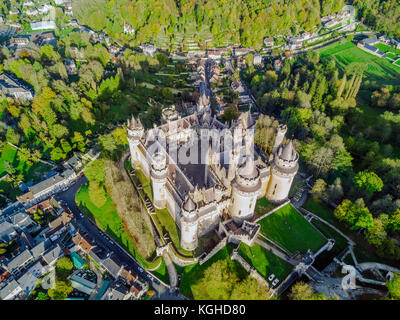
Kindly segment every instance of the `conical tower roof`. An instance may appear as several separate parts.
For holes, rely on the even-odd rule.
[[[291,139],[287,145],[283,147],[282,152],[280,156],[280,158],[284,160],[289,161],[293,160],[295,157],[295,151],[292,142],[292,140]]]
[[[192,199],[191,197],[187,196],[186,197],[185,201],[183,205],[183,209],[188,212],[192,212],[196,210],[196,205]]]

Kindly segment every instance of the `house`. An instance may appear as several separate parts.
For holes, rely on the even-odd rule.
[[[82,155],[82,159],[86,160],[87,161],[92,161],[98,158],[100,154],[100,150],[98,148],[96,144],[95,146],[89,149],[86,153]]]
[[[120,281],[115,281],[110,285],[101,298],[101,300],[127,300],[130,298],[131,294],[130,290]]]
[[[232,91],[237,92],[240,94],[245,92],[245,89],[242,83],[241,82],[241,81],[236,80],[232,82],[231,87]]]
[[[25,14],[27,14],[29,16],[36,16],[40,13],[39,12],[36,8],[31,8],[27,10],[26,9]]]
[[[29,215],[23,212],[19,212],[9,217],[11,223],[15,226],[21,229],[27,228],[35,223],[30,217]]]
[[[65,0],[54,0],[54,2],[55,4],[61,6],[59,5],[63,5],[64,1]]]
[[[56,42],[57,40],[53,32],[51,31],[46,31],[48,32],[43,32],[39,35],[38,35],[34,41],[34,43],[40,46],[40,47],[46,45],[50,44],[51,45],[54,47],[56,46]]]
[[[289,41],[287,46],[288,50],[296,50],[302,48],[303,43],[303,39],[300,37],[292,37]]]
[[[37,9],[40,15],[41,14],[46,14],[54,7],[49,3],[47,3],[42,5],[38,7],[37,8]]]
[[[142,285],[140,285],[136,282],[131,285],[131,289],[130,290],[133,296],[137,299],[138,299],[143,296],[146,291],[146,287]]]
[[[31,249],[31,254],[32,254],[35,261],[42,257],[46,250],[48,250],[50,246],[50,242],[51,241],[47,240],[39,243]]]
[[[34,5],[34,2],[32,0],[28,0],[23,3],[23,7],[29,7]]]
[[[90,295],[95,287],[96,287],[96,282],[86,271],[82,270],[77,270],[71,275],[70,279],[72,287],[88,295]]]
[[[264,39],[264,45],[269,48],[274,46],[274,38],[272,37],[267,37],[265,38]]]
[[[101,264],[108,273],[116,279],[117,279],[120,274],[122,267],[121,263],[118,259],[115,254],[111,254],[104,259],[102,260]]]
[[[124,33],[131,35],[134,34],[135,30],[132,26],[126,23],[125,22],[123,27],[124,29]]]
[[[17,80],[14,78],[4,73],[0,75],[0,93],[18,100],[27,101],[31,101],[33,98],[32,92],[29,90]]]
[[[239,56],[247,54],[249,51],[249,49],[247,48],[234,48],[234,52],[235,56]]]
[[[325,26],[327,28],[331,28],[339,24],[342,21],[339,19],[335,18],[331,20],[326,23]]]
[[[371,36],[373,37],[369,37],[364,39],[360,41],[361,44],[365,46],[366,45],[372,46],[379,42],[376,36]]]
[[[259,54],[255,54],[253,57],[253,63],[254,65],[258,65],[262,64],[262,56]]]
[[[54,21],[52,20],[42,20],[44,21],[32,22],[30,25],[30,26],[33,31],[40,30],[52,29],[56,29],[56,25]]]
[[[276,59],[275,61],[274,59],[274,67],[275,71],[279,72],[281,70],[282,66],[282,61],[280,59]]]
[[[68,75],[76,75],[78,73],[78,69],[76,65],[74,60],[72,59],[67,59],[65,65],[67,72]],[[71,169],[73,169],[72,167]]]
[[[55,175],[41,182],[30,187],[28,192],[16,198],[22,203],[27,206],[30,206],[62,190],[65,190],[72,184],[76,177],[76,173],[72,170],[68,169],[63,172]]]
[[[14,226],[9,222],[7,221],[3,221],[5,222],[0,223],[0,241],[9,242],[13,240],[17,235],[17,233]]]
[[[19,22],[10,21],[6,23],[8,24],[7,25],[14,28],[20,29],[22,26]]]
[[[72,287],[88,295],[90,295],[96,286],[96,282],[92,281],[84,270],[77,270],[71,275],[70,279]]]
[[[54,266],[59,258],[61,258],[64,254],[58,243],[56,246],[52,248],[43,255],[43,258],[46,263],[50,266]]]
[[[21,288],[25,295],[25,298],[29,296],[33,289],[35,288],[38,278],[36,275],[31,273],[32,272],[26,271],[17,281],[17,282]]]
[[[21,12],[16,8],[13,8],[13,9],[9,11],[9,15],[17,15]]]
[[[6,286],[0,290],[0,300],[13,300],[17,295],[21,293],[22,289],[16,280],[11,280]]]
[[[96,245],[95,243],[90,237],[87,233],[78,232],[72,239],[73,243],[77,246],[84,252],[88,255],[91,250],[91,249],[95,247]]]
[[[45,200],[39,203],[34,205],[26,210],[28,213],[32,214],[36,213],[39,209],[43,211],[44,212],[52,208],[52,203],[51,205],[52,200],[55,201],[53,197],[50,197]]]
[[[153,56],[157,50],[157,48],[152,44],[146,43],[148,44],[142,44],[139,46],[143,51],[146,55],[148,55]]]
[[[73,16],[73,8],[72,10],[73,5],[71,1],[67,1],[69,2],[65,2],[63,6],[64,6],[64,13],[67,15]]]
[[[31,253],[28,249],[26,249],[12,260],[8,263],[7,267],[6,267],[9,272],[14,275],[19,275],[30,263],[34,261],[34,259]]]
[[[109,51],[112,55],[117,55],[119,53],[120,49],[118,47],[114,46],[110,46]]]
[[[212,59],[216,59],[214,60],[221,59],[221,55],[220,51],[216,50],[209,50],[207,53],[209,58]]]

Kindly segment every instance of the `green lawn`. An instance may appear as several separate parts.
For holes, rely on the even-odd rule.
[[[42,176],[46,172],[50,170],[50,167],[42,163],[37,163],[30,166],[23,162],[19,161],[17,155],[18,151],[13,147],[7,144],[6,144],[1,154],[0,159],[0,177],[7,172],[5,166],[7,160],[14,169],[15,169],[17,173],[23,174],[23,180],[27,182],[31,180],[38,181]]]
[[[164,282],[164,283],[169,284],[169,277],[167,268],[165,262],[163,258],[161,258],[161,263],[159,267],[155,270],[150,272],[152,273],[152,274]]]
[[[117,212],[115,207],[110,197],[106,195],[107,199],[106,203],[100,208],[92,203],[89,197],[88,188],[88,184],[84,184],[76,195],[75,201],[82,212],[89,216],[99,227],[116,241],[129,252],[131,253],[133,257],[137,260],[146,268],[151,268],[157,266],[160,258],[157,258],[150,262],[138,255],[135,249],[133,241],[126,230],[120,217]]]
[[[289,275],[293,267],[290,264],[276,256],[275,255],[256,243],[251,247],[247,246],[245,243],[241,243],[239,247],[238,253],[250,264],[265,278],[267,279],[271,274],[275,274],[276,277],[282,281]]]
[[[325,61],[331,58],[335,60],[340,71],[344,74],[346,67],[352,63],[361,63],[367,66],[364,75],[365,78],[379,85],[400,84],[400,70],[385,59],[376,56],[364,51],[351,42],[348,41],[341,44],[335,43],[319,50],[321,60]]]
[[[382,52],[387,53],[385,52],[390,52],[396,54],[396,55],[400,55],[400,50],[397,49],[389,46],[385,44],[379,43],[375,45],[373,45],[377,48]]]
[[[156,213],[157,214],[153,215],[153,218],[157,224],[158,224],[159,228],[163,234],[168,233],[177,250],[182,254],[189,256],[192,256],[192,251],[188,251],[181,248],[179,235],[180,233],[179,229],[174,220],[167,209],[164,209],[160,210],[156,209]]]
[[[312,227],[308,221],[289,204],[288,204],[270,215],[259,221],[262,234],[286,248],[289,252],[293,253],[297,250],[303,253],[310,249],[314,252],[318,250],[327,240],[316,230]]]
[[[268,201],[265,197],[258,199],[256,203],[255,210],[256,213],[261,216],[267,213],[271,210],[275,208],[275,205],[274,205]]]
[[[215,262],[219,260],[227,260],[230,265],[234,267],[239,278],[244,278],[247,274],[243,267],[237,262],[230,259],[230,254],[234,248],[234,244],[229,244],[218,252],[212,258],[202,265],[198,263],[185,267],[183,272],[182,277],[179,288],[181,294],[182,294],[190,299],[196,299],[197,293],[198,288],[199,290],[199,283],[204,275],[204,271],[211,265]]]

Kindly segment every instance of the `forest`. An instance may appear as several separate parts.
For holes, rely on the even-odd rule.
[[[356,63],[349,64],[344,73],[340,74],[333,59],[323,62],[319,60],[319,52],[310,50],[307,54],[286,60],[280,72],[274,71],[272,61],[266,64],[265,69],[250,64],[242,71],[243,77],[249,85],[264,115],[257,122],[256,142],[268,152],[272,149],[276,127],[279,121],[288,124],[288,136],[295,137],[295,146],[300,155],[301,171],[313,176],[316,181],[312,192],[325,198],[330,202],[338,205],[333,214],[353,230],[362,231],[369,243],[375,246],[379,255],[393,261],[400,261],[400,248],[395,240],[400,230],[400,146],[398,138],[400,134],[400,108],[399,99],[400,87],[388,86],[380,88],[363,87],[365,65]]]

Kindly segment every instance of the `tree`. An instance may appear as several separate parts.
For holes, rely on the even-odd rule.
[[[17,132],[18,131],[10,126],[7,129],[6,136],[6,140],[11,143],[17,145],[19,145],[18,144],[20,140],[20,134]]]
[[[47,294],[43,292],[39,292],[35,300],[49,300],[49,298],[48,294]]]
[[[315,293],[311,285],[301,281],[299,281],[293,285],[290,293],[289,294],[289,298],[292,300],[328,300],[329,298],[323,294],[321,293]],[[336,298],[332,298],[330,299],[334,299]]]
[[[85,175],[90,182],[95,182],[100,183],[104,182],[105,172],[105,164],[103,160],[101,159],[96,159],[87,166],[86,165],[85,172],[84,170]]]
[[[386,233],[382,219],[378,218],[377,218],[373,220],[373,225],[365,231],[365,234],[367,239],[369,243],[378,247],[378,246],[382,245],[383,241],[387,238],[387,233]]]
[[[321,195],[325,193],[326,189],[326,182],[322,179],[317,179],[312,189],[312,192],[317,193]]]
[[[376,191],[381,191],[383,186],[383,183],[379,176],[373,172],[363,171],[359,171],[353,179],[354,184],[360,189],[364,189],[371,195]]]
[[[386,282],[386,286],[387,286],[390,297],[394,299],[399,300],[400,298],[400,275],[399,273],[395,273],[392,280]]]
[[[59,259],[56,264],[57,272],[58,272],[62,275],[65,276],[69,274],[73,268],[73,264],[70,258],[66,257],[63,257]]]
[[[49,297],[53,300],[63,300],[68,297],[69,293],[73,292],[73,287],[72,287],[70,282],[65,281],[57,280],[55,285],[55,289],[49,289],[48,292]]]

